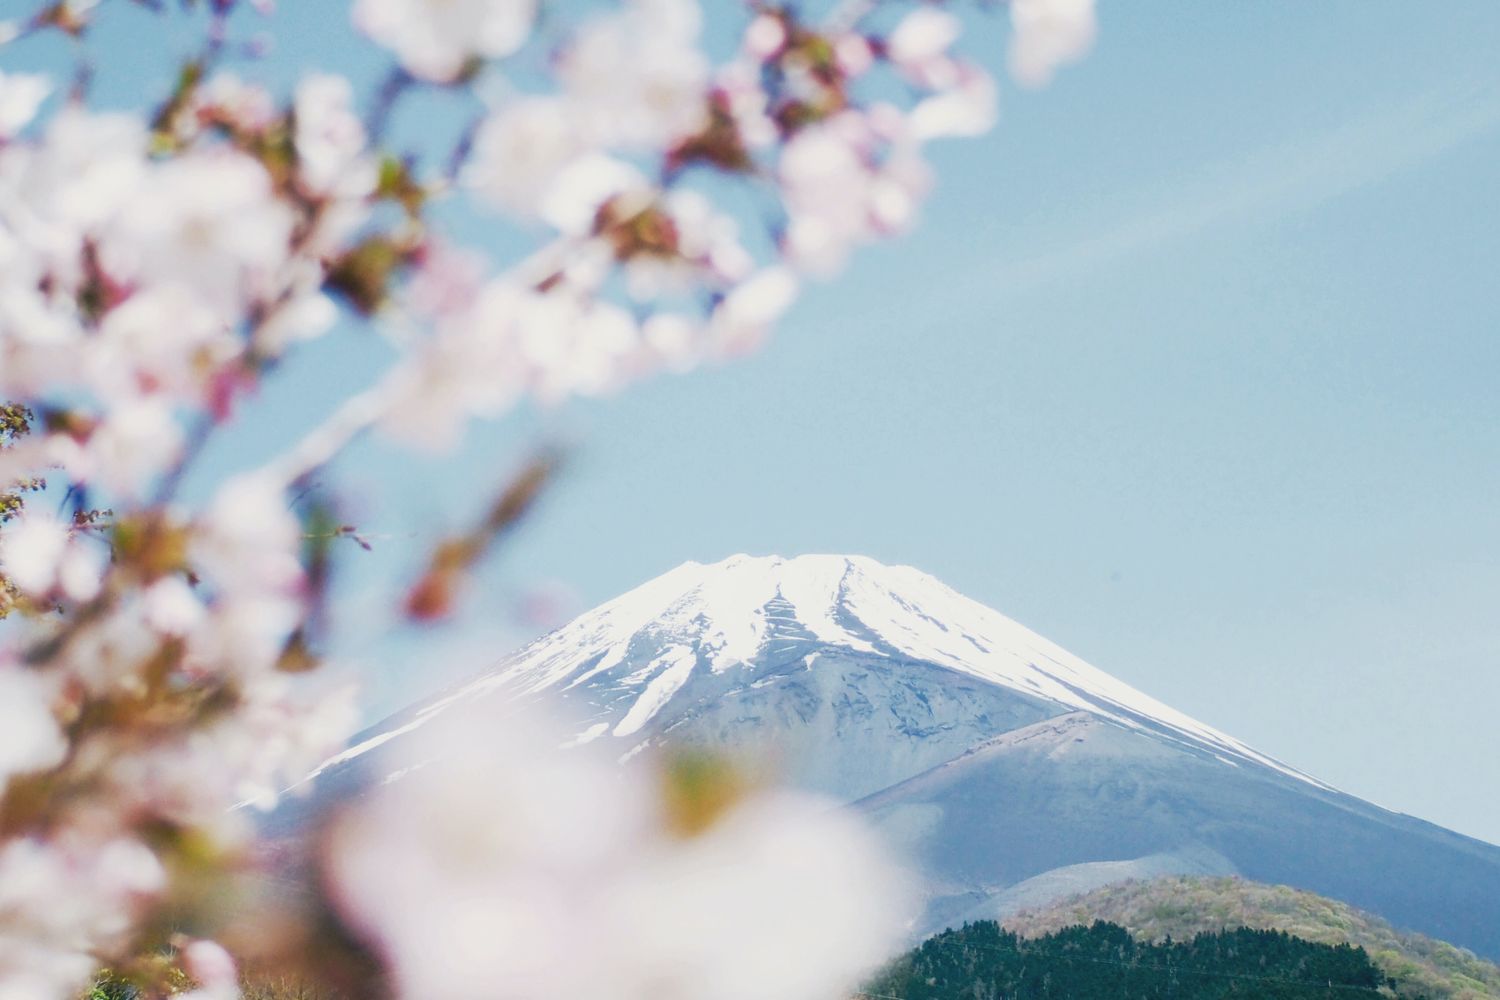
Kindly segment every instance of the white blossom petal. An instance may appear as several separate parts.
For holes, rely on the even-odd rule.
[[[355,27],[381,45],[391,50],[407,71],[424,79],[445,83],[457,77],[471,58],[500,58],[519,50],[529,37],[536,12],[536,0],[356,0],[352,14]]]
[[[1092,47],[1097,31],[1094,0],[1011,0],[1010,11],[1013,30],[1008,55],[1011,74],[1020,83],[1032,87],[1046,85],[1060,67],[1078,60]]]
[[[67,743],[50,709],[51,694],[47,685],[38,674],[12,664],[0,664],[0,795],[12,777],[53,767],[62,762],[67,752]]]

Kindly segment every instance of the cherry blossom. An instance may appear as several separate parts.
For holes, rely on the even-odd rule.
[[[314,74],[299,82],[293,107],[296,130],[294,135],[300,180],[310,194],[316,197],[338,196],[360,198],[368,196],[376,185],[376,168],[367,155],[365,129],[354,108],[353,87],[345,77],[329,74]]]
[[[168,403],[157,395],[132,395],[119,400],[75,448],[64,448],[61,463],[76,482],[103,486],[117,496],[136,497],[177,458],[182,446],[182,433]]]
[[[1011,37],[1008,56],[1011,73],[1020,82],[1029,86],[1040,86],[1049,82],[1059,67],[1078,60],[1091,48],[1097,31],[1094,0],[1011,0],[1010,9],[1014,31]]]
[[[871,834],[850,816],[813,797],[783,792],[752,794],[698,832],[677,830],[649,767],[624,769],[586,747],[558,751],[559,738],[522,724],[497,735],[481,718],[464,717],[421,732],[408,757],[416,765],[340,821],[325,854],[340,910],[389,958],[403,996],[415,998],[645,998],[667,994],[733,1000],[779,995],[804,1000],[837,995],[878,960],[899,932],[901,882]],[[800,900],[794,914],[784,904],[790,894]]]
[[[8,997],[39,998],[66,997],[92,974],[96,966],[96,954],[128,938],[134,921],[163,886],[166,875],[154,854],[140,841],[118,837],[88,838],[76,834],[47,840],[36,837],[19,838],[0,844],[0,983]]]
[[[695,0],[628,0],[618,12],[588,23],[564,52],[558,75],[582,130],[592,141],[608,146],[648,146],[666,143],[701,127],[706,111],[703,94],[710,67],[698,44],[702,13]]]
[[[887,42],[891,59],[898,69],[911,78],[918,79],[934,75],[934,70],[948,61],[948,52],[961,35],[961,24],[951,12],[923,5],[907,15],[892,32]]]
[[[0,663],[0,793],[12,777],[46,769],[61,763],[67,750],[67,744],[50,708],[52,696],[44,680],[14,664]]]
[[[238,354],[239,344],[222,319],[182,285],[175,283],[136,292],[102,318],[92,350],[85,355],[89,368],[82,374],[90,387],[103,398],[124,400],[141,391],[173,398],[184,403],[201,402],[208,387],[210,373]]]
[[[927,173],[914,144],[905,139],[906,122],[893,114],[883,124],[879,117],[845,112],[801,132],[788,143],[780,164],[780,177],[790,218],[786,238],[788,260],[817,277],[837,273],[856,244],[905,229],[915,215],[915,206],[928,185]],[[882,126],[899,141],[890,147],[878,129]]]
[[[956,79],[948,89],[923,99],[910,112],[909,125],[912,136],[920,141],[952,137],[971,137],[981,135],[993,128],[997,115],[997,95],[994,80],[972,65],[961,64],[956,67]]]
[[[719,350],[730,355],[745,353],[761,344],[773,326],[792,305],[798,290],[798,282],[789,268],[773,265],[758,272],[728,293],[709,319],[711,336]]]
[[[154,165],[100,242],[101,262],[116,281],[149,287],[173,285],[184,288],[218,315],[227,318],[274,293],[278,274],[285,262],[293,224],[292,212],[274,196],[271,180],[263,166],[245,154],[216,148]]]
[[[102,964],[173,951],[201,1000],[233,997],[240,946],[295,964],[357,936],[372,949],[362,974],[389,977],[400,997],[693,995],[727,999],[833,997],[882,954],[899,886],[867,831],[824,801],[764,789],[746,794],[700,829],[679,829],[654,764],[622,770],[537,728],[447,730],[480,750],[455,756],[435,731],[406,774],[336,820],[321,859],[332,897],[263,925],[198,914],[210,936],[259,926],[259,936],[160,938],[165,916],[195,902],[190,873],[218,879],[254,862],[252,811],[272,808],[338,750],[359,715],[350,677],[322,656],[336,543],[362,536],[335,516],[341,496],[306,495],[324,467],[372,429],[417,449],[453,447],[477,419],[609,393],[660,371],[682,372],[759,348],[810,281],[835,276],[859,247],[911,229],[932,184],[925,144],[985,132],[996,119],[996,85],[961,49],[961,19],[928,3],[887,20],[854,3],[825,23],[794,7],[734,7],[738,43],[703,24],[730,11],[688,0],[627,0],[541,8],[534,0],[352,0],[351,23],[393,64],[378,93],[361,93],[334,52],[286,88],[252,58],[232,1],[210,5],[203,53],[163,72],[157,105],[101,112],[85,72],[65,94],[42,76],[0,71],[0,403],[7,403],[0,452],[0,722],[0,996],[68,996]],[[308,356],[304,345],[343,323],[372,327],[389,367],[262,465],[219,476],[201,456],[239,420],[240,401]],[[1010,69],[1021,83],[1040,83],[1088,49],[1095,31],[1092,0],[1013,0]],[[425,622],[450,608],[455,582],[529,503],[547,471],[539,462],[500,494],[481,528],[439,545],[406,613]],[[83,59],[109,25],[84,1],[0,31],[0,44],[66,32]],[[449,101],[470,119],[450,137],[393,140],[392,113],[428,99]],[[469,211],[527,247],[515,253],[455,244],[448,222]],[[121,16],[180,16],[173,5],[141,4]]]
[[[98,592],[104,557],[102,548],[92,547],[65,523],[43,512],[26,511],[0,535],[0,566],[9,580],[23,591],[42,599],[54,594],[76,601],[88,600]]]
[[[464,180],[492,205],[525,218],[535,216],[565,167],[589,147],[569,116],[567,102],[558,96],[525,97],[509,103],[488,118],[479,129]]]
[[[210,940],[199,939],[188,943],[181,951],[183,969],[198,986],[182,995],[183,1000],[236,1000],[240,995],[238,969],[234,958],[219,944]]]
[[[0,141],[13,137],[33,119],[53,87],[46,77],[35,74],[21,74],[0,72]]]
[[[356,25],[376,42],[391,49],[406,70],[420,78],[441,82],[456,78],[472,58],[508,56],[524,45],[535,16],[535,0],[356,0],[353,13]]]

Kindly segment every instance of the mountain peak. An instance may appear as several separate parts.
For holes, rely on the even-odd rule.
[[[433,708],[501,688],[521,696],[607,686],[615,707],[608,722],[596,723],[579,738],[635,737],[670,703],[681,705],[687,692],[747,685],[793,666],[812,670],[820,655],[834,650],[882,662],[925,664],[1003,688],[1065,711],[1084,710],[1130,729],[1143,730],[1232,762],[1254,762],[1315,785],[1320,783],[1108,675],[1000,613],[962,595],[920,570],[856,555],[752,556],[741,552],[716,563],[687,562],[581,616],[518,651],[495,670],[435,704]]]

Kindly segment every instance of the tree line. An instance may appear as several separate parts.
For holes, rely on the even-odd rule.
[[[1023,938],[991,921],[982,921],[940,933],[892,963],[866,987],[866,994],[913,1000],[1085,1000],[1104,997],[1137,1000],[1215,1000],[1250,997],[1277,1000],[1388,998],[1393,995],[1392,984],[1361,947],[1315,943],[1278,931],[1243,928],[1199,934],[1189,941],[1138,942],[1124,927],[1102,921],[1070,927],[1038,938]]]

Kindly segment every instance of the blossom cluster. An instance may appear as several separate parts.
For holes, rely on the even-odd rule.
[[[837,997],[900,940],[904,882],[871,832],[833,804],[801,793],[748,789],[724,795],[725,777],[697,774],[691,761],[676,768],[622,767],[590,746],[561,749],[558,731],[525,719],[496,734],[492,719],[455,710],[404,748],[400,779],[386,784],[332,826],[324,862],[334,904],[387,963],[401,996],[437,1000],[697,997],[706,1000],[745,1000],[773,996],[801,1000]]]
[[[266,807],[336,749],[356,720],[352,689],[319,660],[319,634],[332,542],[352,534],[322,501],[295,502],[306,479],[371,429],[427,449],[456,442],[474,418],[501,415],[521,402],[600,394],[657,371],[682,371],[756,348],[807,282],[835,275],[858,246],[908,230],[931,183],[926,143],[984,133],[996,117],[996,83],[958,49],[962,20],[940,4],[853,4],[818,20],[794,7],[748,3],[734,51],[715,60],[696,0],[622,0],[569,12],[529,0],[353,0],[352,25],[393,62],[387,84],[367,89],[334,71],[309,74],[283,95],[260,83],[229,41],[249,10],[217,0],[202,52],[175,69],[170,95],[157,107],[104,112],[43,76],[0,71],[0,401],[9,401],[0,449],[0,615],[17,608],[0,633],[0,996],[67,997],[100,964],[174,946],[210,996],[233,994],[231,960],[209,939],[217,915],[192,884],[234,869],[252,832],[243,807]],[[556,796],[518,779],[503,808],[603,796],[609,824],[565,863],[492,842],[453,855],[410,818],[466,807],[437,782],[397,793],[359,827],[345,827],[333,864],[344,921],[370,939],[403,996],[465,996],[434,955],[460,954],[464,919],[496,926],[519,913],[590,911],[591,933],[628,943],[635,961],[683,969],[682,991],[697,993],[728,946],[701,933],[704,909],[759,913],[772,891],[826,875],[799,867],[790,832],[839,881],[866,849],[849,822],[789,797],[757,799],[701,837],[671,839],[650,816],[651,794],[580,766],[546,771]],[[228,478],[200,505],[181,495],[208,442],[235,424],[240,402],[340,323],[367,322],[387,335],[391,369],[271,462]],[[1040,83],[1092,40],[1092,0],[1014,0],[1011,68],[1021,82]],[[520,938],[492,953],[471,973],[525,985],[492,995],[644,995],[657,987],[614,962],[610,989]],[[386,125],[403,104],[437,92],[464,97],[472,119],[450,142],[397,155]],[[532,240],[523,259],[496,261],[445,236],[434,206],[471,203]],[[723,995],[827,996],[868,954],[874,928],[790,978]],[[464,571],[538,486],[528,479],[502,496],[483,525],[433,558],[444,574]],[[96,3],[64,0],[0,31],[1,46],[53,31],[92,41]],[[484,890],[477,915],[443,909],[464,874],[454,859],[469,859]],[[391,886],[380,875],[393,852],[428,865],[427,879]],[[781,948],[795,922],[768,919],[727,926]],[[450,592],[445,578],[408,605],[416,617],[440,617]],[[512,748],[479,758],[505,776]],[[823,915],[858,924],[859,910]]]

